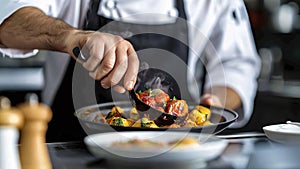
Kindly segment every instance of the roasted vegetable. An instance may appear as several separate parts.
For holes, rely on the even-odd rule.
[[[210,119],[211,115],[211,112],[209,108],[199,105],[197,107],[196,105],[194,109],[196,109],[202,113],[207,115],[206,116],[207,118],[205,119]]]
[[[132,108],[129,113],[130,120],[131,118],[132,120],[136,121],[140,118],[139,115],[138,110],[137,112],[136,108]]]
[[[155,89],[156,92],[152,92],[157,94],[155,95],[154,96],[155,100],[158,105],[166,105],[166,104],[170,99],[169,95],[167,94],[163,91],[159,89]]]
[[[203,124],[207,119],[207,115],[202,113],[196,109],[193,109],[188,115],[187,119],[193,122],[197,125],[199,126]]]
[[[138,120],[131,126],[134,127],[140,128],[141,126],[141,119]]]
[[[168,115],[169,114],[182,117],[182,116],[186,116],[188,113],[188,106],[185,100],[173,100],[169,102],[168,101],[165,111]]]
[[[125,119],[121,117],[115,117],[111,120],[110,125],[119,126],[128,127],[132,125],[133,123],[134,122],[128,119]]]
[[[139,99],[148,105],[154,108],[159,108],[157,107],[164,109],[167,103],[170,99],[169,95],[164,92],[163,90],[159,89],[148,89],[148,90],[141,92],[138,93],[137,96]]]
[[[188,127],[192,127],[212,125],[212,124],[209,120],[211,116],[211,112],[209,108],[199,105],[195,106],[189,113],[189,108],[187,102],[184,100],[179,100],[174,97],[170,99],[169,95],[160,89],[150,89],[138,92],[137,97],[142,100],[150,106],[167,114],[175,115],[175,119],[171,116],[162,115],[153,120],[150,120],[150,114],[144,114],[142,118],[138,111],[134,108],[130,109],[130,111],[126,111],[118,106],[114,106],[111,110],[106,116],[101,114],[94,117],[94,121],[101,121],[101,122],[116,126],[132,127],[149,128],[156,128],[160,127],[171,128]],[[173,118],[170,123],[166,123],[170,121],[169,118]],[[91,114],[89,111],[85,114]]]
[[[114,106],[112,109],[112,113],[116,113],[117,114],[118,113],[122,115],[122,113],[123,115],[125,111],[120,107],[118,106]]]
[[[155,123],[154,121],[150,120],[147,118],[142,118],[141,121],[141,127],[144,128],[158,128],[158,127]]]
[[[187,128],[196,127],[197,126],[195,122],[189,119],[188,119],[184,125],[183,127],[189,127]]]

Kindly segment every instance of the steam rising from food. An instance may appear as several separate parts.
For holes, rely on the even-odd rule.
[[[171,90],[170,85],[171,84],[166,81],[166,76],[164,74],[160,73],[155,74],[153,78],[149,79],[147,79],[146,72],[144,72],[142,76],[143,76],[142,78],[148,80],[144,83],[144,87],[150,89],[148,88],[157,89],[162,89],[164,91],[168,91],[170,88]],[[140,79],[139,79],[140,81],[142,80]]]
[[[171,75],[164,71],[159,69],[158,69],[151,68],[140,71],[138,76],[137,83],[135,89],[136,93],[138,91],[144,91],[148,89],[160,89],[162,90],[171,96],[174,96],[179,99],[181,98],[180,90],[178,85],[176,81]]]

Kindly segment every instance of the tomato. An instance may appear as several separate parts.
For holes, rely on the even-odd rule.
[[[145,97],[149,97],[150,95],[149,91],[148,90],[143,92],[142,92],[138,94],[139,98],[141,98],[141,99]]]
[[[157,103],[158,104],[162,105],[168,102],[170,99],[169,95],[165,93],[163,91],[159,93],[155,96],[155,100]]]
[[[142,99],[143,102],[152,107],[155,108],[157,104],[155,101],[154,97],[146,97]]]
[[[169,102],[168,103],[166,107],[166,113],[169,114],[179,116],[186,116],[188,113],[188,106],[186,102],[184,101],[186,100],[173,100]]]

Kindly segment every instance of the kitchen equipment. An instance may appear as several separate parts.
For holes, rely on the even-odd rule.
[[[263,130],[268,138],[273,141],[276,142],[284,144],[294,144],[299,145],[300,143],[300,127],[296,125],[292,124],[273,124],[275,125],[271,125],[263,127]]]
[[[287,122],[285,123],[290,124],[300,127],[300,123],[298,122],[287,121]]]
[[[126,111],[130,111],[133,107],[130,102],[109,102],[111,103],[106,103],[88,106],[80,109],[75,112],[75,115],[78,119],[81,125],[85,131],[88,135],[93,134],[105,132],[122,131],[175,131],[188,132],[207,133],[211,133],[215,134],[220,132],[227,128],[231,124],[236,121],[238,117],[237,113],[231,110],[210,106],[209,108],[211,112],[210,120],[213,124],[206,126],[201,126],[189,128],[188,127],[182,128],[146,128],[130,127],[112,126],[103,122],[100,120],[95,120],[99,117],[99,113],[108,114],[114,106],[119,106]],[[193,107],[191,103],[189,105]]]
[[[137,92],[142,91],[144,91],[150,89],[160,89],[167,93],[170,97],[171,98],[175,97],[176,99],[180,99],[181,97],[180,89],[175,79],[168,73],[162,70],[154,68],[148,68],[150,69],[145,69],[139,72],[138,75],[137,81],[134,87],[134,89],[129,91],[129,97],[132,104],[137,110],[140,114],[144,115],[148,115],[151,119],[156,119],[163,118],[165,123],[172,124],[178,117],[174,115],[168,114],[164,112],[158,110],[152,107],[145,103],[137,97]]]
[[[96,134],[88,136],[84,139],[85,144],[90,152],[97,157],[106,159],[111,164],[117,164],[121,167],[129,165],[140,166],[137,168],[148,166],[154,166],[151,168],[167,168],[171,166],[171,168],[185,168],[193,162],[197,161],[197,169],[201,166],[205,166],[207,161],[217,158],[224,150],[228,144],[227,140],[218,138],[213,135],[193,133],[171,132],[165,132],[161,131],[157,132],[148,132],[137,131],[133,132],[121,132],[119,133],[115,132]],[[135,144],[131,146],[136,146],[136,148],[120,147],[116,147],[112,146],[112,143],[121,142],[127,142],[133,139],[146,140],[154,143],[157,142],[168,144],[170,142],[182,140],[187,137],[194,138],[200,142],[197,145],[193,144],[176,147],[171,145],[162,147],[156,147],[146,148],[148,146],[140,147]]]
[[[38,102],[38,96],[30,92],[26,97],[26,102],[22,103],[18,105],[18,109],[23,113],[24,119],[24,125],[22,129],[20,141],[20,157],[22,169],[34,169],[32,168],[41,169],[52,169],[52,165],[51,161],[47,147],[45,143],[45,137],[48,126],[48,122],[52,119],[52,112],[50,108],[46,105]]]
[[[21,165],[19,157],[19,151],[17,146],[19,139],[19,131],[22,127],[24,122],[24,119],[22,114],[18,109],[11,107],[11,103],[10,100],[6,97],[1,96],[0,99],[0,153],[0,169],[10,169],[12,168],[17,169],[21,169]]]

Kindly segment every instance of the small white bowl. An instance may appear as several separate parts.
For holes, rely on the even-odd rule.
[[[263,127],[264,132],[268,138],[276,142],[282,143],[285,144],[299,144],[300,146],[300,127],[292,124],[278,124],[274,125],[271,125]]]

